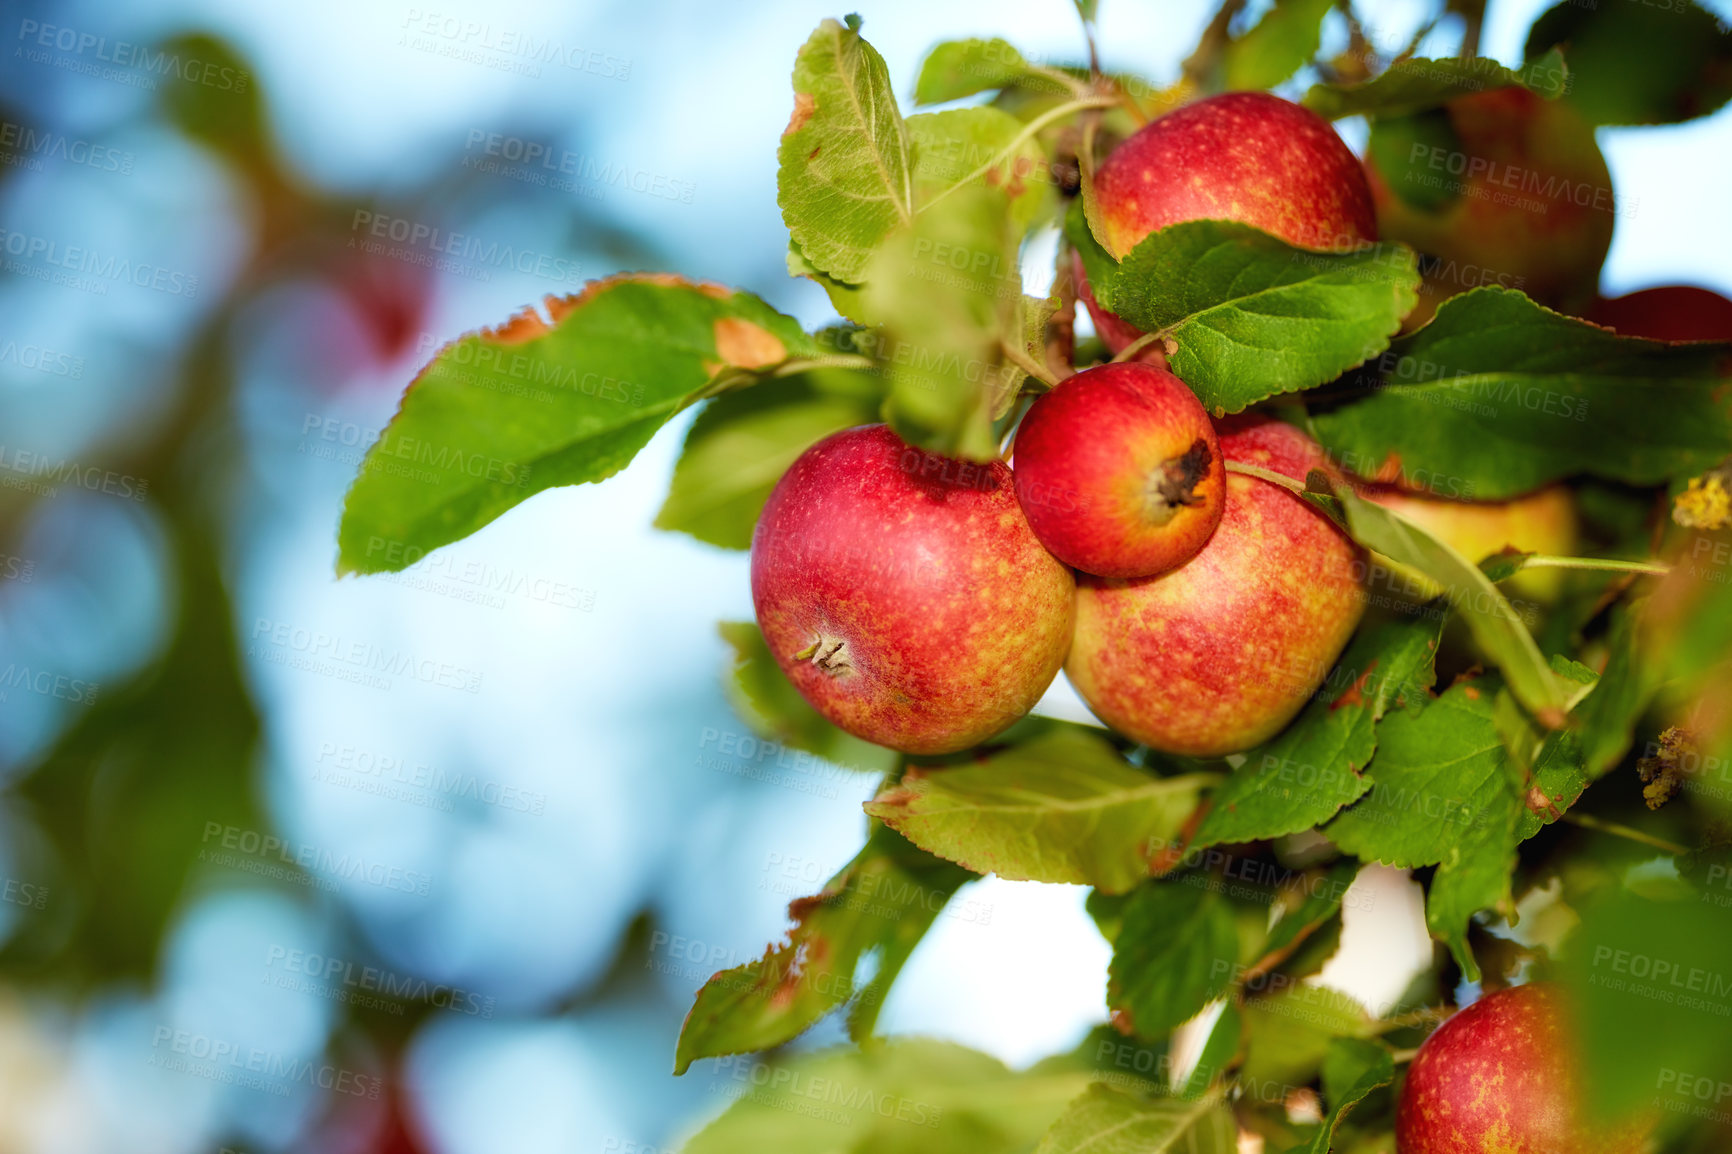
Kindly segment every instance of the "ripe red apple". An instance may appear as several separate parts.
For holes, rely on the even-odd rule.
[[[1171,372],[1143,364],[1106,364],[1072,376],[1035,401],[1021,423],[1015,442],[1014,479],[1019,502],[1037,537],[1060,560],[1087,573],[1109,577],[1149,577],[1183,564],[1201,549],[1219,522],[1224,504],[1225,475],[1215,429],[1193,392]]]
[[[1029,711],[1062,665],[1074,618],[1074,583],[1069,571],[1041,546],[1018,506],[1010,469],[1001,462],[975,463],[930,454],[909,446],[882,424],[837,432],[804,452],[774,486],[752,539],[751,584],[758,622],[775,660],[803,696],[826,718],[856,736],[911,754],[959,751],[992,735]]]
[[[1586,314],[1586,319],[1615,330],[1621,334],[1665,341],[1732,340],[1732,301],[1707,289],[1693,286],[1673,285],[1649,288],[1614,298],[1598,298]]]
[[[1525,88],[1507,87],[1462,96],[1446,105],[1447,126],[1440,137],[1402,134],[1401,122],[1373,124],[1367,169],[1377,212],[1377,226],[1384,239],[1405,242],[1432,258],[1409,328],[1427,320],[1445,297],[1488,284],[1519,290],[1545,305],[1575,311],[1592,299],[1613,232],[1615,209],[1610,176],[1591,127],[1565,100],[1547,101]]]
[[[1203,549],[1182,567],[1157,577],[1126,581],[1088,577],[1079,578],[1076,632],[1065,671],[1082,698],[1106,724],[1158,750],[1204,758],[1244,750],[1278,733],[1321,685],[1362,615],[1364,559],[1358,547],[1307,501],[1273,482],[1230,472],[1222,521]],[[1291,426],[1259,417],[1236,417],[1218,424],[1223,459],[1250,464],[1303,481],[1310,468],[1329,468],[1322,450],[1308,435]]]
[[[1560,555],[1572,555],[1578,544],[1578,519],[1570,488],[1559,483],[1505,501],[1456,500],[1407,491],[1395,486],[1371,485],[1361,487],[1360,494],[1417,524],[1475,563],[1508,546],[1525,552]],[[1552,602],[1560,590],[1565,571],[1558,569],[1533,569],[1520,572],[1502,584],[1510,595],[1540,602]],[[1434,581],[1405,566],[1384,561],[1409,580],[1420,596],[1429,598],[1444,591]]]
[[[1185,221],[1205,219],[1244,222],[1302,248],[1317,249],[1352,248],[1377,238],[1377,222],[1362,166],[1325,120],[1299,105],[1265,93],[1239,92],[1216,96],[1179,108],[1150,122],[1115,149],[1100,166],[1094,184],[1108,250],[1120,260],[1151,232]],[[1098,305],[1079,274],[1079,296],[1089,309],[1102,340],[1117,353],[1141,333]]]
[[[1424,1042],[1412,1062],[1399,1097],[1396,1128],[1397,1154],[1638,1154],[1644,1148],[1643,1126],[1591,1127],[1581,1117],[1575,1052],[1562,991],[1548,983],[1534,983],[1491,993],[1453,1016]]]

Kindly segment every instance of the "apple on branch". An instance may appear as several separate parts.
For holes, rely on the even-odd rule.
[[[1095,177],[1094,190],[1105,235],[1098,238],[1113,256],[1122,260],[1143,238],[1160,229],[1189,220],[1227,220],[1251,225],[1294,245],[1312,249],[1351,249],[1377,239],[1377,221],[1362,165],[1325,120],[1301,106],[1264,92],[1235,92],[1199,101],[1157,118],[1124,141],[1102,163]],[[1072,260],[1079,292],[1106,347],[1117,354],[1142,335],[1138,329],[1101,306],[1088,288],[1079,257]]]
[[[957,751],[989,738],[1028,712],[1055,678],[1070,641],[1074,612],[1074,582],[1070,572],[1041,545],[1018,506],[1010,468],[999,461],[978,463],[941,456],[909,446],[885,425],[869,425],[836,433],[803,452],[773,489],[757,524],[752,545],[751,586],[758,622],[775,660],[801,694],[830,721],[858,737],[908,753],[931,754]]]

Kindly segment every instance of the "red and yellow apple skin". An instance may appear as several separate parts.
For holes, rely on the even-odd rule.
[[[1251,225],[1297,246],[1312,249],[1348,249],[1377,239],[1377,220],[1363,168],[1327,121],[1301,106],[1266,93],[1244,92],[1220,95],[1182,107],[1151,122],[1123,142],[1100,165],[1094,185],[1104,232],[1101,243],[1120,260],[1150,233],[1180,222],[1203,219],[1235,221]],[[1104,343],[1116,353],[1142,334],[1108,311],[1078,287]]]
[[[809,703],[834,724],[866,740],[915,755],[951,752],[979,743],[1024,715],[1050,685],[1063,661],[1075,617],[1072,574],[1040,545],[1017,503],[1010,469],[1001,462],[973,463],[911,448],[884,425],[871,425],[837,432],[804,452],[776,484],[756,525],[752,547],[751,584],[758,623],[779,666]]]
[[[1417,307],[1406,323],[1411,329],[1429,318],[1444,298],[1487,284],[1520,290],[1545,305],[1574,311],[1591,301],[1611,241],[1615,215],[1610,175],[1591,126],[1564,100],[1547,101],[1522,87],[1507,87],[1456,98],[1445,109],[1460,151],[1415,149],[1402,173],[1389,179],[1443,182],[1458,194],[1435,212],[1405,201],[1372,163],[1366,166],[1382,238],[1406,243],[1439,261],[1426,275]]]
[[[1364,613],[1363,553],[1317,509],[1279,484],[1229,472],[1222,521],[1204,548],[1182,567],[1157,577],[1128,581],[1085,577],[1079,578],[1076,630],[1065,672],[1084,701],[1108,725],[1160,751],[1199,757],[1219,756],[1256,746],[1282,729],[1322,683]],[[1321,448],[1302,431],[1279,422],[1255,417],[1229,419],[1217,424],[1224,461],[1254,465],[1302,481],[1312,468],[1329,469]]]
[[[1398,1101],[1396,1129],[1397,1154],[1641,1154],[1646,1126],[1592,1127],[1581,1120],[1575,1051],[1562,992],[1548,983],[1535,983],[1491,993],[1453,1016],[1424,1042],[1411,1064]]]
[[[1732,340],[1732,301],[1703,287],[1672,285],[1649,288],[1614,298],[1598,298],[1586,314],[1586,319],[1626,335],[1666,341]]]
[[[1015,443],[1014,480],[1021,507],[1037,537],[1062,562],[1092,575],[1124,578],[1156,575],[1181,565],[1200,550],[1218,525],[1225,502],[1225,475],[1216,430],[1193,392],[1172,373],[1140,363],[1106,364],[1072,376],[1035,401],[1019,427]]]
[[[1407,491],[1395,486],[1367,485],[1358,489],[1360,495],[1407,518],[1475,563],[1507,547],[1530,553],[1573,556],[1579,542],[1579,521],[1570,488],[1558,483],[1506,501],[1484,502],[1447,499]],[[1517,573],[1502,585],[1512,595],[1543,603],[1556,600],[1566,571],[1559,569],[1532,569]],[[1430,598],[1444,591],[1436,582],[1407,567],[1385,560],[1392,569],[1408,579],[1421,596]]]

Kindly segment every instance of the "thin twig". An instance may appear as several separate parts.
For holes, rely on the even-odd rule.
[[[1631,827],[1582,814],[1568,812],[1562,815],[1562,820],[1581,827],[1616,836],[1676,855],[1688,853],[1687,847],[1653,836]]]
[[[1605,558],[1591,558],[1538,554],[1533,554],[1523,559],[1522,568],[1561,568],[1587,570],[1623,572],[1663,576],[1670,572],[1669,566],[1655,562],[1635,561]]]
[[[1090,97],[1058,105],[1032,120],[1002,149],[981,166],[939,193],[920,207],[917,211],[926,211],[956,190],[982,177],[1007,158],[1013,156],[1022,145],[1053,121],[1079,111],[1114,106],[1118,101],[1109,97]]]
[[[1131,360],[1156,341],[1165,341],[1165,330],[1152,333],[1146,333],[1140,336],[1112,358],[1110,363],[1121,363]]]

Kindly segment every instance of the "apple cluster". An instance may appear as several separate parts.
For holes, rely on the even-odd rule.
[[[1494,503],[1405,477],[1350,478],[1304,430],[1255,411],[1212,418],[1167,363],[1165,346],[1101,306],[1073,255],[1074,285],[1113,361],[1069,376],[1031,404],[1016,431],[1009,462],[956,462],[907,445],[885,425],[846,429],[807,449],[773,489],[754,532],[751,582],[759,625],[781,669],[821,715],[856,736],[912,755],[957,752],[998,733],[1032,708],[1062,668],[1093,713],[1114,729],[1160,752],[1210,758],[1245,750],[1277,734],[1319,687],[1365,611],[1368,574],[1396,575],[1407,593],[1430,597],[1442,591],[1386,560],[1370,567],[1362,550],[1314,507],[1258,470],[1301,482],[1318,468],[1419,525],[1474,560],[1508,546],[1535,553],[1571,553],[1578,539],[1573,497],[1560,485]],[[1496,257],[1538,298],[1640,335],[1677,323],[1673,299],[1596,301],[1591,288],[1610,238],[1609,179],[1589,129],[1568,109],[1515,88],[1462,97],[1447,108],[1450,127],[1396,152],[1408,168],[1387,164],[1390,142],[1375,137],[1363,164],[1319,115],[1268,93],[1235,92],[1195,102],[1153,120],[1112,150],[1093,177],[1100,241],[1119,260],[1152,232],[1193,219],[1240,221],[1306,250],[1349,250],[1391,237],[1419,246],[1433,261],[1409,327],[1422,323],[1467,273]],[[1557,574],[1538,571],[1513,580],[1512,593],[1540,602],[1556,596]],[[1559,200],[1540,214],[1524,210],[1516,192]],[[1423,193],[1433,166],[1454,190],[1447,197]]]

